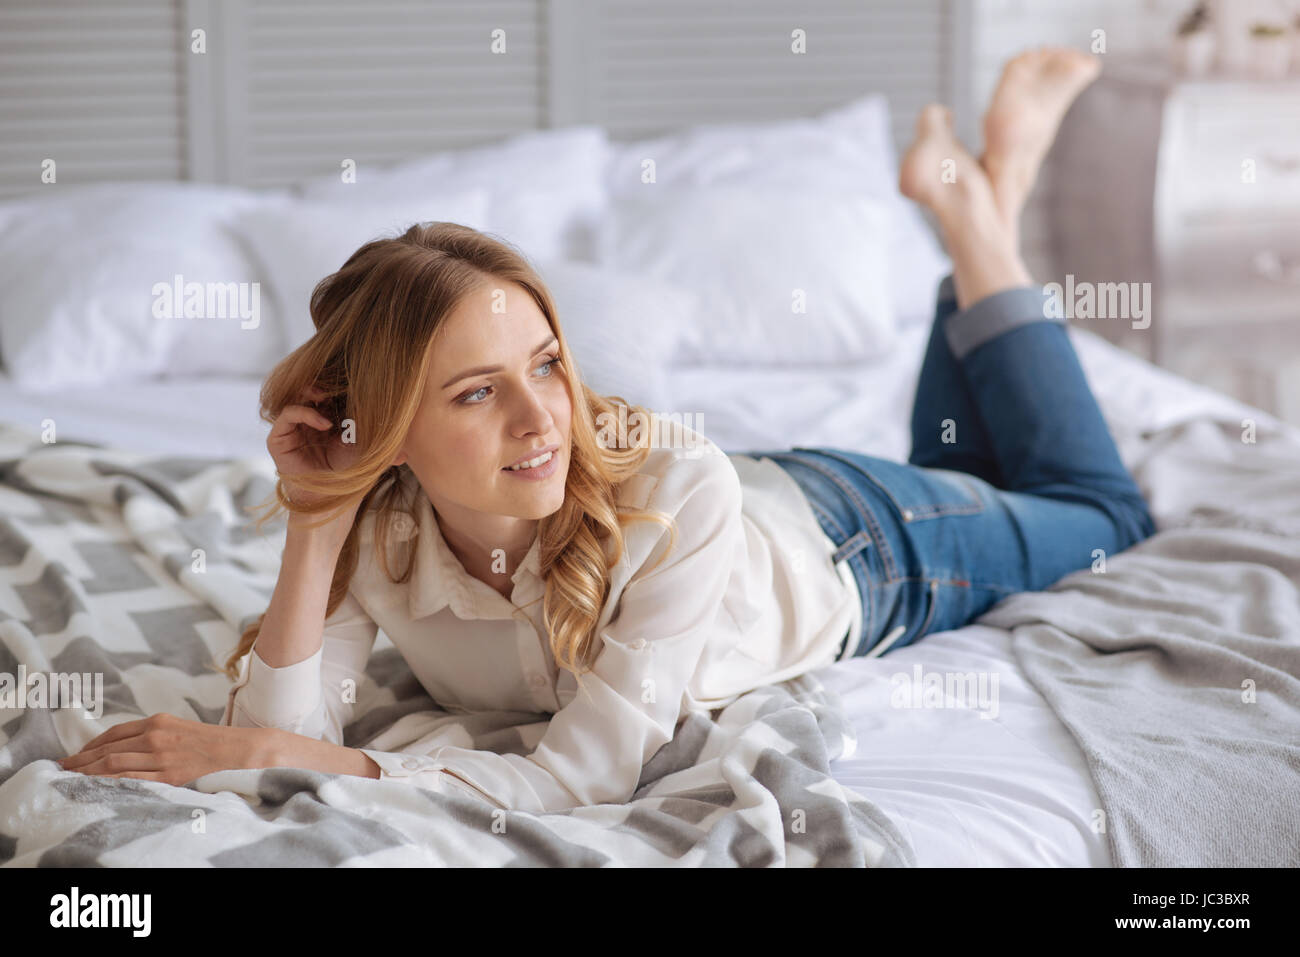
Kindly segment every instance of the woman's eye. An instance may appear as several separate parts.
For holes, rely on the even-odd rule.
[[[493,387],[486,386],[465,395],[459,400],[462,404],[480,404],[482,399],[476,400],[473,398],[481,393],[487,392]],[[556,356],[539,366],[538,369],[546,368],[548,372],[540,378],[549,378],[554,373],[552,368],[561,362],[560,357]]]

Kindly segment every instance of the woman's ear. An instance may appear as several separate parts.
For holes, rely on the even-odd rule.
[[[405,463],[407,459],[407,454],[403,449],[392,462],[392,466],[399,466]]]

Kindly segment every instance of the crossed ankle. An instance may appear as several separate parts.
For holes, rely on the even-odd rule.
[[[977,258],[982,260],[994,257],[1006,260],[1018,258],[1016,238],[1018,231],[1016,224],[1008,222],[1003,211],[996,203],[984,199],[961,203],[952,202],[941,209],[934,209],[939,225],[944,245],[952,258]]]

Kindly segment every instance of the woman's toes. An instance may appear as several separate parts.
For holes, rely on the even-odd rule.
[[[1016,216],[1037,176],[1038,170],[1054,139],[1060,123],[1072,102],[1096,77],[1102,66],[1096,57],[1072,49],[1047,47],[1020,54],[1006,65],[984,120],[985,150],[980,162],[993,184],[1000,205],[1009,216]]]
[[[934,189],[939,180],[943,155],[943,144],[947,138],[949,117],[946,108],[937,104],[929,104],[921,110],[916,121],[914,139],[900,162],[900,192],[905,196],[925,206],[931,206],[935,197]]]
[[[987,177],[954,134],[952,110],[938,104],[931,104],[921,110],[916,125],[916,138],[904,155],[900,164],[899,188],[903,195],[938,213],[970,193],[988,189]]]
[[[916,125],[916,136],[918,140],[952,135],[952,114],[949,108],[940,104],[929,104],[921,109]]]

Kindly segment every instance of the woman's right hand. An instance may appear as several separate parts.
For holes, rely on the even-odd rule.
[[[299,489],[293,483],[294,476],[313,471],[345,469],[354,464],[360,454],[356,442],[343,442],[342,423],[334,423],[306,403],[286,406],[277,417],[267,440],[267,448],[273,459],[287,495],[295,505],[310,505],[325,498]],[[319,389],[309,388],[304,396],[307,401],[314,402],[326,397]],[[357,495],[358,506],[362,494]]]

